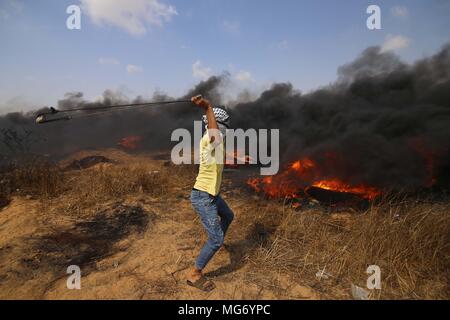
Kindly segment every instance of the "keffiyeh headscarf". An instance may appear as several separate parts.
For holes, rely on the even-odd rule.
[[[220,131],[225,138],[226,133],[226,129],[229,129],[229,115],[223,106],[213,107],[213,112]],[[206,115],[202,115],[202,120],[205,124],[205,128],[208,129],[207,124],[208,126],[208,121]]]

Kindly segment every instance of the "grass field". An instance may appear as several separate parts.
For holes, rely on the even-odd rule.
[[[56,164],[35,160],[28,163],[9,167],[2,171],[0,182],[0,298],[87,299],[96,298],[173,299],[351,299],[351,284],[365,288],[368,275],[365,270],[372,264],[381,268],[382,290],[367,290],[372,299],[449,299],[449,272],[450,202],[389,195],[364,211],[346,210],[334,212],[322,207],[310,209],[295,209],[283,201],[269,200],[253,193],[242,181],[226,173],[222,194],[236,214],[225,244],[208,267],[207,273],[216,283],[217,289],[207,295],[185,285],[184,274],[191,265],[206,238],[198,218],[190,206],[189,196],[196,173],[195,166],[174,166],[154,155],[130,155],[118,150],[98,150],[78,153]],[[78,170],[62,170],[73,161],[90,155],[101,155],[113,161]],[[71,264],[80,265],[83,277],[81,290],[67,290],[66,285],[66,268]]]

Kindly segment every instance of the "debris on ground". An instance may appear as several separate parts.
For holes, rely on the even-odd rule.
[[[93,155],[95,156],[90,156],[77,160],[72,161],[69,165],[64,168],[64,170],[68,171],[73,170],[80,170],[89,168],[94,166],[100,163],[111,163],[113,162],[109,159],[103,156],[99,156]]]
[[[351,291],[352,295],[355,300],[370,300],[370,292],[365,289],[360,287],[353,284],[351,284]]]

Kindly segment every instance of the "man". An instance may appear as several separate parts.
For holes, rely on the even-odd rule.
[[[219,193],[222,180],[222,173],[225,159],[224,142],[226,131],[229,125],[229,116],[225,109],[219,107],[213,108],[209,101],[199,96],[190,99],[195,105],[204,109],[205,113],[203,120],[206,126],[206,131],[200,142],[200,161],[199,172],[193,189],[191,195],[192,206],[200,217],[202,223],[208,235],[208,239],[196,260],[195,266],[188,275],[187,283],[192,286],[204,291],[212,291],[215,287],[213,282],[205,278],[202,272],[207,264],[218,250],[222,247],[225,235],[234,217],[233,213],[224,200],[220,197]]]

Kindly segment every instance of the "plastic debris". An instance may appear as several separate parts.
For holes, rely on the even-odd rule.
[[[325,279],[323,280],[326,280],[333,276],[329,273],[325,271],[325,268],[322,268],[324,269],[318,271],[315,275],[319,280]]]
[[[370,292],[365,289],[360,287],[353,284],[351,284],[351,289],[352,295],[355,300],[370,300]]]

